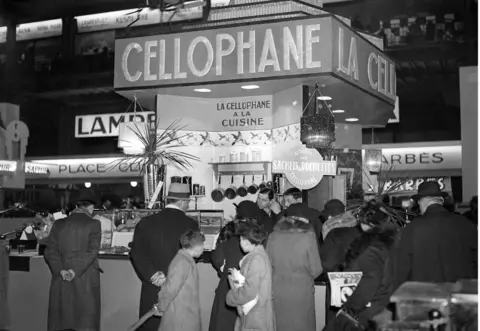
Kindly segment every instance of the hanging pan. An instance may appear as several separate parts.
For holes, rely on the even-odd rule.
[[[245,179],[245,175],[243,175],[243,182],[242,186],[238,188],[237,192],[238,196],[243,197],[247,196],[248,194],[248,187],[246,185]]]
[[[227,199],[232,200],[236,198],[237,194],[237,189],[234,185],[234,175],[232,175],[232,178],[230,187],[225,190],[225,195]]]
[[[218,203],[223,201],[225,197],[225,191],[222,187],[221,189],[221,175],[219,174],[218,184],[218,188],[214,189],[211,193],[211,197],[214,202]]]
[[[248,188],[248,193],[253,195],[257,193],[259,188],[258,185],[255,184],[255,175],[253,175],[252,178],[252,183]]]
[[[265,181],[265,174],[262,174],[262,181],[259,186],[260,191],[261,190],[267,187],[267,183]]]

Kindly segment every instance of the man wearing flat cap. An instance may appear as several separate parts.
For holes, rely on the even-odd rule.
[[[190,188],[188,184],[172,183],[169,188],[165,209],[158,213],[144,218],[138,223],[135,229],[131,254],[132,263],[142,283],[140,307],[140,316],[142,316],[150,310],[158,301],[158,293],[162,284],[166,278],[168,267],[180,248],[179,240],[182,234],[189,230],[198,230],[198,223],[185,214],[191,201],[190,194]],[[160,321],[160,317],[152,317],[137,330],[142,331],[157,331],[159,327]]]
[[[99,221],[92,218],[94,208],[99,202],[93,192],[89,190],[81,191],[76,201],[76,208],[68,217],[58,220],[54,223],[48,238],[44,255],[52,274],[49,302],[48,319],[48,331],[75,330],[81,330],[100,331],[101,306],[100,277],[101,270],[99,266],[98,257],[101,239],[101,226]]]
[[[477,278],[477,240],[478,236],[476,227],[468,220],[462,216],[450,213],[442,205],[447,194],[441,191],[439,184],[435,181],[427,181],[419,185],[417,194],[411,198],[419,203],[421,216],[415,219],[402,230],[401,238],[395,253],[395,263],[396,267],[395,278],[395,288],[407,281],[430,282],[455,282],[461,279],[468,279]]]

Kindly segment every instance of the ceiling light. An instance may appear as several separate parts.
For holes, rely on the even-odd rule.
[[[137,187],[138,183],[137,181],[131,181],[130,184],[132,187]]]
[[[345,121],[350,122],[356,122],[360,119],[356,118],[346,118]]]
[[[328,96],[320,96],[316,98],[319,100],[324,101],[328,101],[332,100],[332,98]]]
[[[335,110],[332,110],[332,113],[343,113],[346,111],[339,109]]]
[[[199,89],[194,89],[195,92],[203,93],[207,93],[211,92],[211,90],[206,88],[197,88]]]
[[[91,187],[91,183],[89,182],[85,182],[84,184],[86,188],[90,188]]]
[[[245,86],[241,86],[241,88],[247,90],[257,89],[260,87],[257,85],[243,85]]]

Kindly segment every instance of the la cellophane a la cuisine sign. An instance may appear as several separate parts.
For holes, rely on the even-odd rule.
[[[300,189],[307,190],[311,189],[318,185],[324,176],[335,176],[337,167],[336,161],[325,161],[316,149],[307,148],[299,142],[290,142],[276,145],[273,150],[272,173],[283,173],[291,184]]]
[[[232,26],[210,29],[115,40],[115,72],[114,85],[116,89],[147,88],[197,84],[219,83],[235,80],[254,80],[272,78],[284,79],[293,76],[297,77],[329,73],[352,83],[393,105],[396,99],[396,88],[395,63],[380,50],[368,42],[342,23],[330,16],[290,20],[280,22]]]

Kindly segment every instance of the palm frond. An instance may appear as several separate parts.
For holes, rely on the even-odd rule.
[[[108,171],[123,164],[138,164],[142,172],[147,164],[166,164],[183,170],[187,170],[193,167],[193,163],[200,160],[198,157],[176,149],[185,146],[180,142],[187,134],[179,134],[186,126],[180,125],[181,119],[176,119],[164,130],[160,131],[156,129],[159,125],[158,120],[155,124],[154,130],[144,123],[135,122],[130,128],[141,146],[142,152],[134,154],[125,155],[119,159],[114,161],[109,164]]]

